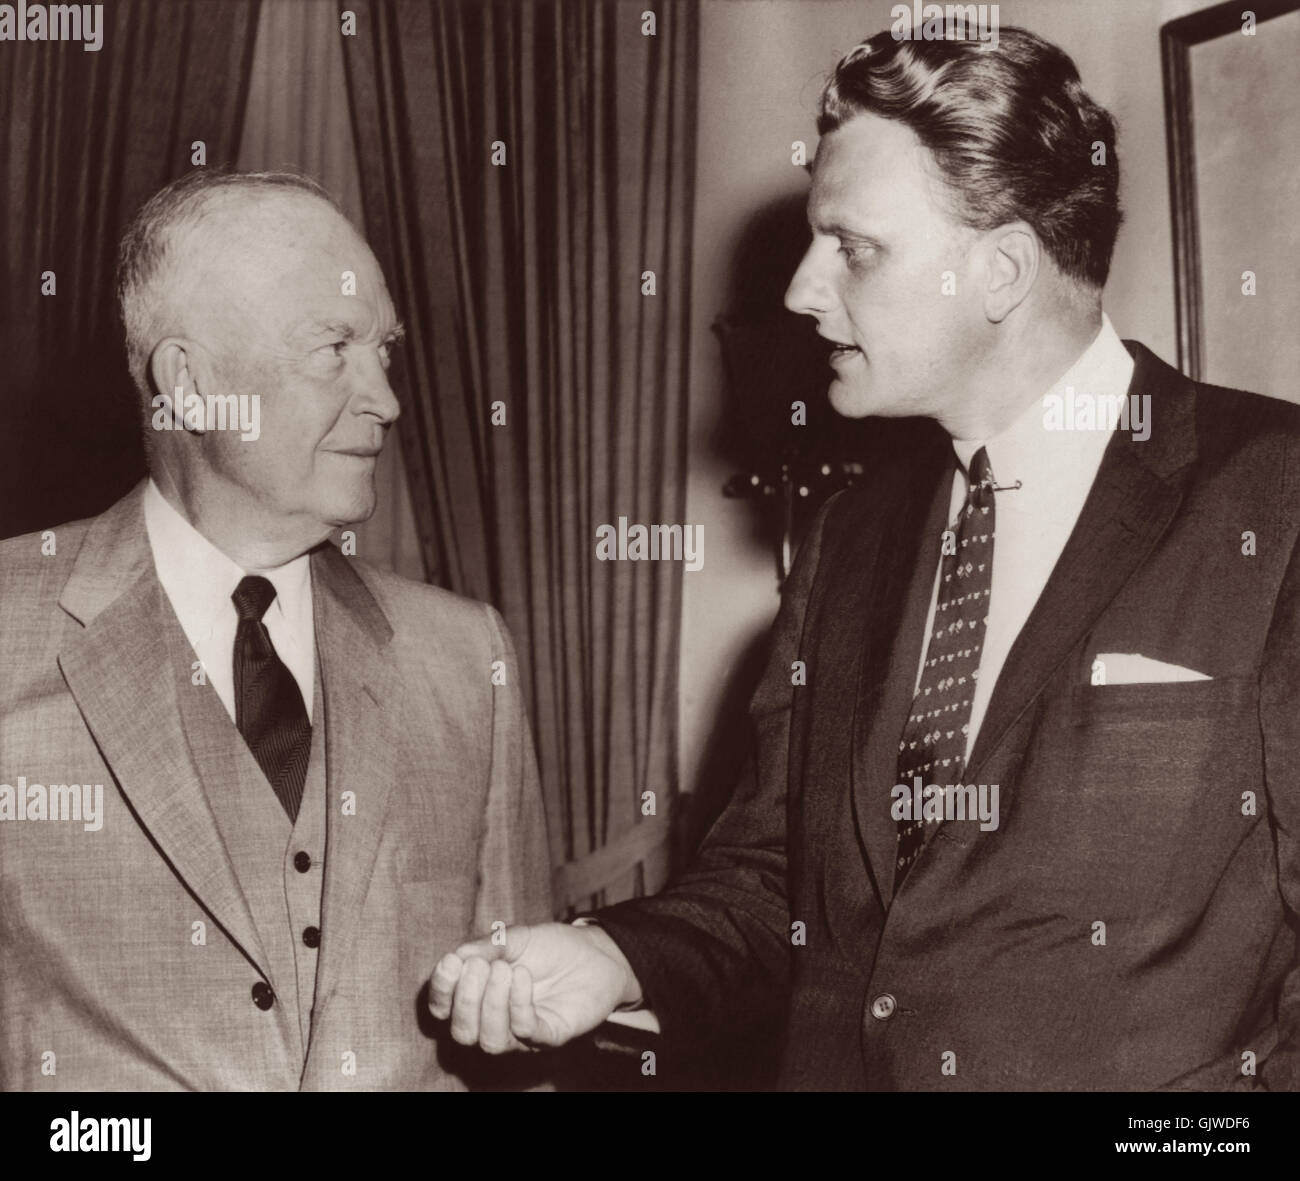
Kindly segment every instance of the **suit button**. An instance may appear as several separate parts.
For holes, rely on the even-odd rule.
[[[260,1010],[267,1011],[274,1005],[275,997],[272,988],[264,981],[259,980],[252,987],[251,993],[253,1001]]]
[[[309,926],[304,929],[302,936],[303,943],[309,948],[315,949],[319,947],[321,937],[321,933],[319,928],[315,926]]]
[[[880,1020],[885,1020],[892,1016],[896,1008],[896,999],[890,994],[882,994],[874,999],[871,1003],[870,1010],[873,1017]]]
[[[293,864],[297,871],[301,873],[305,873],[310,869],[312,862],[310,855],[304,851],[300,851],[295,854]]]

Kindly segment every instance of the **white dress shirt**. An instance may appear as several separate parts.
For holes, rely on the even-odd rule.
[[[1049,399],[1055,396],[1076,407],[1085,395],[1098,407],[1126,396],[1135,364],[1105,314],[1097,337],[1062,377],[1000,434],[988,440],[952,440],[961,467],[953,480],[949,516],[953,531],[968,492],[968,462],[981,447],[986,448],[995,484],[995,531],[991,592],[978,680],[972,701],[966,754],[969,758],[1002,665],[1039,598],[1080,515],[1113,432],[1114,417],[1099,413],[1096,421],[1113,429],[1047,429]],[[931,636],[937,601],[940,567],[937,563],[925,634]],[[918,692],[928,640],[919,656],[916,686]],[[1073,391],[1073,403],[1066,396],[1067,387]],[[1019,480],[1020,488],[1008,491]]]
[[[233,657],[238,618],[231,596],[246,574],[258,574],[270,580],[277,595],[262,618],[278,655],[294,677],[301,692],[308,719],[312,718],[315,668],[314,625],[309,555],[304,554],[274,569],[245,571],[196,530],[164,497],[152,479],[143,495],[145,524],[158,577],[187,638],[232,721],[236,719]]]

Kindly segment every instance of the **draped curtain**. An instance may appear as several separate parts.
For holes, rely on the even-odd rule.
[[[695,136],[698,15],[694,0],[440,0],[354,3],[358,29],[343,44],[367,228],[409,332],[394,378],[405,414],[401,435],[421,546],[431,580],[499,606],[517,640],[548,807],[559,910],[656,890],[666,875],[671,804],[676,794],[676,707],[682,564],[674,561],[599,561],[595,549],[600,524],[685,524],[686,373]]]
[[[190,170],[194,141],[203,140],[208,167],[233,162],[257,22],[258,0],[210,0],[201,4],[122,0],[103,6],[103,46],[88,53],[79,42],[6,42],[0,74],[4,116],[0,124],[0,386],[0,537],[100,512],[144,474],[139,414],[127,372],[113,289],[116,244],[126,220],[162,184]]]

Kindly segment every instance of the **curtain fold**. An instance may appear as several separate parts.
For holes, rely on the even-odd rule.
[[[643,1],[373,0],[355,7],[359,26],[344,48],[368,232],[408,327],[408,343],[393,378],[404,407],[402,441],[421,542],[432,581],[498,605],[517,639],[550,819],[560,909],[658,889],[666,873],[671,805],[676,794],[676,722],[682,562],[597,560],[596,531],[601,524],[684,524],[691,229],[695,143],[698,12],[694,0],[656,0],[654,35],[648,35]],[[653,271],[654,294],[642,294],[646,271]]]
[[[117,239],[126,221],[157,188],[191,169],[193,141],[203,140],[208,167],[234,161],[260,0],[209,0],[203,3],[122,0],[103,6],[104,38],[101,50],[89,53],[77,42],[6,43],[0,88],[5,114],[0,135],[0,359],[0,537],[102,511],[144,473],[138,412],[127,371],[113,288]],[[53,294],[42,294],[44,273],[53,272]]]

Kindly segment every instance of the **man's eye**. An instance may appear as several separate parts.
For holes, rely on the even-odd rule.
[[[344,349],[346,348],[348,342],[344,340],[339,340],[341,341],[332,342],[329,347],[337,357],[342,357]]]
[[[868,245],[857,245],[851,246],[845,245],[841,245],[837,252],[845,257],[847,261],[852,262],[860,261],[873,251],[875,247]]]

